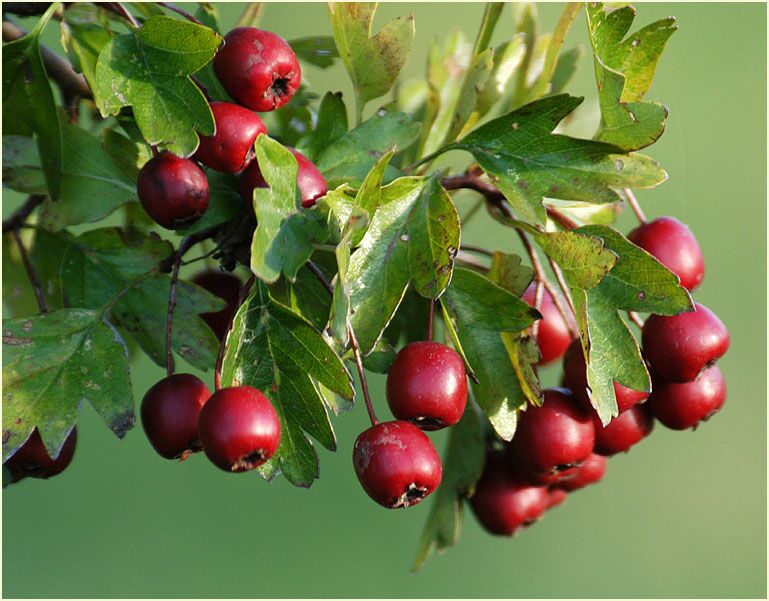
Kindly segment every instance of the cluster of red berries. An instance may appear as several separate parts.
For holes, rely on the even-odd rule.
[[[513,440],[502,448],[488,452],[483,474],[470,501],[477,519],[491,534],[512,535],[539,519],[546,510],[562,502],[568,493],[600,480],[605,473],[608,457],[628,450],[649,435],[653,428],[655,419],[671,429],[681,430],[695,427],[721,409],[726,397],[725,383],[715,362],[729,347],[729,334],[723,323],[706,307],[695,303],[695,310],[675,316],[652,315],[645,322],[642,332],[642,350],[652,378],[652,392],[637,391],[613,382],[619,415],[604,426],[591,406],[584,354],[579,339],[571,340],[570,329],[547,291],[540,310],[543,316],[537,335],[542,365],[563,357],[563,387],[545,390],[543,406],[529,408],[522,414]],[[692,291],[704,277],[704,261],[696,239],[685,225],[669,216],[638,226],[628,238],[652,255],[679,277],[681,285]],[[523,298],[533,305],[534,290],[531,286]]]
[[[214,136],[200,136],[199,148],[190,160],[168,152],[157,154],[142,167],[138,176],[137,193],[144,210],[160,225],[169,229],[185,229],[205,213],[209,205],[209,187],[207,177],[198,162],[216,171],[239,174],[240,193],[247,206],[251,207],[254,187],[268,187],[253,153],[256,137],[268,132],[257,112],[271,111],[286,105],[299,87],[301,79],[300,67],[296,56],[287,42],[274,33],[250,27],[239,27],[227,34],[213,61],[215,74],[228,94],[239,104],[216,101],[210,103],[215,123]],[[313,163],[294,149],[290,149],[298,162],[297,184],[300,190],[302,207],[308,208],[327,192],[326,181]]]

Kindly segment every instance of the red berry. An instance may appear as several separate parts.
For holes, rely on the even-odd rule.
[[[516,432],[510,445],[511,460],[517,461],[524,470],[539,477],[544,482],[553,482],[586,460],[593,450],[594,438],[594,427],[589,413],[576,402],[570,391],[566,389],[552,388],[544,390],[544,401],[541,407],[530,406],[520,417]]]
[[[210,106],[213,114],[217,130],[213,136],[200,136],[200,143],[194,158],[206,166],[218,171],[234,173],[241,171],[253,156],[253,146],[257,136],[261,134],[266,134],[267,130],[261,118],[255,113],[241,106],[226,102],[211,102]]]
[[[563,503],[566,499],[568,495],[567,491],[561,488],[552,487],[548,489],[549,496],[548,499],[547,509],[550,509]]]
[[[703,371],[693,382],[679,383],[672,383],[661,381],[655,381],[653,392],[649,399],[650,408],[654,416],[664,425],[671,429],[682,430],[695,427],[702,421],[708,419],[722,408],[726,397],[726,386],[719,368],[715,365]]]
[[[213,60],[215,74],[229,95],[237,102],[253,110],[263,112],[279,108],[288,102],[299,87],[301,80],[301,70],[296,56],[288,43],[275,33],[250,27],[239,27],[229,32],[224,38],[225,44],[217,53]]]
[[[387,401],[394,416],[398,419],[412,422],[424,430],[435,430],[456,424],[462,418],[467,398],[467,382],[464,364],[459,355],[449,347],[438,343],[425,341],[412,343],[404,347],[397,355],[390,368],[387,378]]]
[[[191,281],[222,299],[228,304],[220,311],[201,314],[201,318],[207,323],[221,341],[227,334],[232,318],[237,311],[240,295],[241,282],[239,278],[231,274],[221,271],[207,270],[196,275]]]
[[[595,453],[605,456],[610,456],[622,452],[626,452],[633,446],[650,434],[653,429],[654,421],[646,403],[632,407],[612,420],[604,427],[597,416],[594,418],[595,428]]]
[[[704,276],[704,261],[698,242],[688,227],[673,217],[665,216],[639,226],[628,235],[628,239],[654,256],[660,262],[679,277],[681,285],[690,290],[695,289],[701,282]]]
[[[297,160],[298,167],[297,182],[301,197],[301,203],[304,208],[312,207],[317,199],[325,195],[328,190],[326,182],[321,173],[311,161],[293,148],[289,148]],[[257,161],[253,160],[244,171],[240,180],[241,196],[248,206],[252,206],[253,198],[253,189],[258,188],[267,188],[268,186],[262,175]]]
[[[559,489],[570,492],[600,481],[603,477],[606,471],[607,465],[607,458],[601,455],[594,453],[588,457],[572,476],[561,481],[554,485],[555,490]]]
[[[6,461],[5,465],[11,473],[11,482],[16,482],[26,477],[46,479],[59,474],[70,464],[76,448],[77,434],[76,428],[74,426],[63,444],[57,457],[53,459],[49,456],[38,430],[36,427],[21,447]]]
[[[592,409],[589,396],[587,391],[588,387],[585,360],[580,340],[576,338],[570,345],[563,358],[564,386],[572,390],[576,399],[587,408]],[[648,397],[649,393],[632,389],[613,381],[613,385],[619,412],[622,413],[634,405],[645,401]]]
[[[543,318],[539,323],[536,340],[541,354],[539,365],[549,364],[562,356],[571,342],[572,338],[568,325],[564,320],[549,292],[545,288],[540,309]],[[535,297],[536,287],[533,282],[526,290],[521,298],[531,306],[535,306]]]
[[[139,172],[137,187],[138,196],[143,208],[155,222],[168,229],[182,229],[189,226],[206,212],[209,202],[209,193],[208,182],[205,174],[195,162],[167,152],[163,152],[149,160]]]
[[[258,389],[248,386],[240,386],[217,390],[201,410],[199,418],[200,439],[205,453],[210,460],[222,470],[230,472],[242,472],[254,469],[272,457],[279,446],[281,431],[278,415],[267,397]]]
[[[674,316],[651,315],[645,322],[642,333],[643,351],[651,366],[653,374],[662,379],[673,382],[688,382],[694,380],[705,367],[713,363],[725,353],[731,342],[727,328],[715,314],[705,307],[697,303],[694,311],[684,313]]]
[[[151,444],[158,454],[167,459],[184,458],[200,449],[198,418],[201,409],[211,395],[210,390],[199,378],[189,374],[174,374],[159,381],[149,389],[142,400],[141,409],[141,419],[144,430]]]
[[[357,437],[353,451],[353,463],[356,474],[364,490],[375,501],[386,508],[399,508],[412,506],[420,502],[435,490],[440,483],[442,475],[442,465],[438,454],[432,442],[418,427],[407,421],[393,421],[378,424],[364,431]]]
[[[482,475],[476,486],[476,490],[470,501],[475,516],[485,529],[495,535],[512,535],[531,524],[541,517],[549,505],[550,493],[546,487],[533,485],[511,473],[504,458],[495,453],[488,456]]]

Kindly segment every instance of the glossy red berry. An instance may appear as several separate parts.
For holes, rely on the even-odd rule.
[[[701,250],[695,237],[686,225],[672,217],[664,216],[639,226],[628,235],[629,240],[653,255],[659,261],[679,277],[681,285],[690,290],[695,289],[701,282],[704,276],[704,262]]]
[[[571,389],[576,399],[588,409],[592,408],[587,390],[588,388],[585,359],[580,340],[576,338],[570,345],[563,358],[564,386]],[[619,412],[621,413],[633,406],[644,401],[648,398],[649,392],[637,391],[622,385],[614,381],[613,385]]]
[[[554,485],[554,489],[559,489],[570,492],[600,481],[603,477],[606,471],[607,465],[607,457],[595,453],[592,453],[582,464],[573,475]]]
[[[544,289],[540,311],[542,319],[539,323],[536,340],[541,354],[539,365],[546,365],[556,360],[562,356],[571,342],[572,338],[568,325],[564,320],[549,292]],[[536,287],[533,282],[526,290],[521,298],[531,306],[535,306],[535,297]],[[569,307],[565,305],[567,312]]]
[[[211,395],[210,390],[200,379],[190,374],[174,374],[159,381],[149,389],[142,400],[141,409],[141,421],[147,438],[158,454],[167,459],[186,458],[192,453],[200,450],[200,439],[198,427],[198,421],[200,410]]]
[[[278,415],[267,397],[258,389],[248,386],[239,386],[217,390],[201,410],[199,418],[200,439],[205,453],[212,462],[224,471],[233,472],[243,472],[256,468],[273,456],[279,446],[281,431]]]
[[[649,399],[650,409],[655,418],[667,427],[676,430],[682,430],[696,427],[700,422],[708,419],[723,407],[726,396],[726,386],[719,368],[715,365],[706,369],[692,382],[680,383],[672,383],[661,381],[655,381],[653,392]]]
[[[287,104],[299,87],[301,80],[300,66],[295,54],[287,42],[274,33],[250,27],[239,27],[229,32],[224,38],[225,44],[217,53],[213,60],[214,72],[229,95],[238,103],[256,111],[271,111]]]
[[[155,222],[168,229],[182,229],[189,226],[206,212],[209,202],[209,189],[206,175],[194,161],[180,157],[168,152],[164,152],[149,160],[138,173],[137,193],[143,208]]]
[[[596,414],[594,419],[595,427],[595,453],[605,456],[610,456],[622,452],[626,452],[632,447],[648,436],[653,429],[654,421],[647,403],[632,407],[610,421],[607,426],[603,426]]]
[[[201,318],[208,324],[220,340],[224,339],[230,326],[231,321],[238,308],[241,284],[240,279],[232,274],[220,271],[208,270],[196,275],[191,281],[228,303],[220,311],[201,314]]]
[[[311,161],[294,149],[289,148],[297,160],[298,167],[297,178],[297,183],[300,193],[302,207],[307,208],[312,207],[318,199],[326,194],[328,190],[327,184],[321,173]],[[251,207],[253,200],[253,189],[258,188],[267,188],[268,186],[262,174],[257,161],[253,160],[244,171],[240,180],[240,189],[243,200]]]
[[[378,424],[364,431],[357,437],[353,451],[353,463],[356,474],[364,490],[375,501],[386,508],[399,508],[412,506],[420,502],[434,491],[440,483],[442,475],[442,465],[438,454],[432,442],[418,427],[407,421],[392,421]]]
[[[398,353],[390,368],[387,378],[387,401],[394,416],[398,419],[412,422],[424,430],[435,430],[456,424],[461,419],[466,405],[467,395],[467,381],[464,364],[459,355],[450,347],[434,342],[423,341],[409,344]]]
[[[509,536],[514,534],[533,523],[540,518],[548,507],[551,499],[550,493],[546,487],[534,485],[510,472],[505,458],[496,453],[488,455],[482,475],[476,486],[475,494],[470,498],[470,504],[476,517],[483,527],[492,534]]]
[[[550,509],[563,503],[566,499],[568,495],[567,491],[561,488],[552,487],[548,489],[549,497],[548,498],[547,509]]]
[[[694,380],[705,367],[713,363],[727,351],[730,341],[728,330],[721,320],[705,306],[695,303],[695,310],[674,316],[651,315],[645,322],[642,333],[643,352],[650,364],[653,373],[657,378],[673,382],[686,382]]]
[[[541,407],[530,406],[520,417],[516,432],[509,447],[511,462],[516,463],[524,470],[540,478],[542,482],[553,482],[580,465],[587,459],[593,449],[595,433],[590,413],[580,406],[568,389],[552,388],[544,390],[544,400]]]
[[[200,136],[200,143],[194,158],[211,169],[224,172],[235,173],[241,171],[253,157],[253,146],[258,135],[268,133],[261,118],[254,112],[236,104],[225,102],[210,102],[217,130],[213,136]]]
[[[70,464],[76,448],[77,434],[76,428],[74,426],[70,433],[65,440],[57,457],[53,459],[49,456],[38,430],[36,427],[24,443],[5,463],[11,475],[11,481],[16,482],[26,477],[46,479],[59,474]]]

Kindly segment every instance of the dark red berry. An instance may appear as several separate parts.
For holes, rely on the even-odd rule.
[[[476,486],[476,490],[470,501],[474,514],[483,527],[492,534],[510,536],[533,523],[543,515],[550,502],[550,493],[546,487],[533,485],[511,473],[504,458],[497,453],[488,455],[482,475]]]
[[[652,414],[664,425],[675,430],[682,430],[695,427],[702,421],[708,419],[723,407],[726,396],[726,386],[719,367],[715,366],[705,369],[693,382],[679,383],[672,383],[654,380],[653,392],[649,399],[649,403]]]
[[[603,477],[606,471],[607,465],[607,460],[605,456],[593,453],[586,459],[573,475],[555,484],[554,488],[570,492],[600,481]]]
[[[587,408],[592,408],[587,390],[588,388],[585,359],[580,340],[576,338],[570,345],[563,358],[564,386],[572,390],[575,398]],[[613,385],[619,412],[622,413],[634,405],[645,401],[650,394],[642,391],[637,391],[622,385],[614,381]]]
[[[686,225],[672,217],[665,216],[639,226],[627,236],[630,240],[654,256],[660,262],[679,277],[681,285],[690,290],[695,289],[701,282],[704,276],[704,262],[700,247],[695,237]]]
[[[210,390],[200,379],[190,374],[174,374],[159,381],[149,389],[142,400],[141,409],[141,420],[146,436],[158,454],[167,459],[185,458],[200,449],[198,424],[199,412],[211,395]]]
[[[281,427],[277,413],[266,396],[258,389],[248,386],[240,386],[217,390],[201,410],[199,420],[200,438],[204,451],[209,459],[222,470],[230,472],[243,472],[256,468],[273,456],[279,445],[281,434]]]
[[[418,427],[407,421],[393,421],[378,424],[364,431],[357,437],[353,451],[353,463],[356,474],[364,490],[375,501],[386,508],[399,508],[412,506],[420,502],[435,490],[440,483],[442,475],[442,467],[440,458],[432,442]]]
[[[217,53],[213,60],[214,72],[226,91],[235,101],[253,110],[262,112],[274,110],[288,103],[301,83],[301,69],[295,54],[287,42],[274,33],[250,27],[239,27],[229,32],[224,38],[225,44]]]
[[[438,343],[425,341],[408,344],[398,353],[390,368],[387,378],[387,401],[392,412],[396,419],[410,421],[424,430],[435,430],[456,424],[462,418],[467,398],[467,382],[464,364],[459,355],[449,347]]]
[[[604,428],[596,414],[594,419],[595,427],[595,453],[605,456],[610,456],[622,452],[626,452],[650,434],[653,429],[654,421],[646,402],[630,408],[610,421]]]
[[[11,475],[11,481],[16,482],[26,477],[46,479],[59,474],[70,464],[76,448],[77,434],[76,428],[74,426],[63,444],[57,457],[53,459],[49,456],[38,430],[36,427],[24,443],[5,463]]]
[[[209,189],[206,175],[194,161],[180,157],[168,152],[164,152],[149,160],[139,172],[137,187],[138,196],[143,208],[155,222],[168,229],[182,229],[189,226],[206,212],[209,202]]]
[[[515,435],[510,445],[510,460],[517,463],[526,471],[539,477],[543,483],[555,481],[587,459],[593,449],[594,439],[594,429],[590,414],[578,404],[568,389],[553,388],[544,390],[544,400],[541,407],[530,406],[521,414]]]
[[[191,281],[223,300],[227,303],[226,307],[219,311],[200,314],[202,318],[214,332],[220,340],[224,339],[230,326],[231,321],[238,308],[240,294],[241,282],[239,278],[231,274],[221,271],[207,270],[196,275]]]
[[[550,509],[563,503],[566,499],[568,495],[567,491],[560,488],[553,487],[548,489],[549,496],[548,499],[547,509]]]
[[[657,378],[673,382],[688,382],[694,380],[705,367],[713,363],[727,351],[730,341],[728,330],[721,320],[712,312],[702,305],[695,303],[695,310],[674,316],[651,315],[645,322],[642,333],[643,351],[651,366],[652,372]]]
[[[546,365],[558,359],[564,354],[572,339],[569,327],[562,316],[549,292],[545,288],[540,309],[543,318],[539,323],[536,340],[541,354],[539,365]],[[535,306],[535,297],[536,287],[533,282],[526,290],[521,298],[531,306]],[[563,304],[568,312],[568,305]]]
[[[297,178],[297,183],[300,193],[302,207],[307,208],[312,207],[317,199],[325,195],[328,189],[325,179],[313,163],[293,148],[289,148],[297,160],[298,167]],[[253,160],[244,171],[240,180],[241,196],[248,206],[252,206],[253,198],[253,189],[258,188],[267,188],[268,186],[262,175],[257,161]]]
[[[194,158],[203,164],[212,169],[224,172],[235,173],[241,171],[253,157],[253,146],[258,134],[266,134],[267,130],[261,118],[254,112],[238,105],[226,102],[210,102],[217,130],[213,136],[200,136],[200,143]]]

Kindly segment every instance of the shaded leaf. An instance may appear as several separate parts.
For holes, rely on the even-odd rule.
[[[61,24],[61,41],[75,69],[83,74],[89,86],[93,90],[96,85],[95,71],[99,54],[107,43],[112,39],[113,34],[110,30],[102,8],[90,5],[78,3],[70,6],[63,12]]]
[[[318,111],[317,125],[310,135],[304,138],[297,147],[299,151],[313,161],[331,144],[346,134],[348,130],[347,111],[340,92],[335,93],[327,92],[321,101]]]
[[[333,36],[309,36],[311,37],[300,38],[287,41],[297,57],[302,60],[321,68],[326,68],[332,65],[339,56]]]
[[[46,180],[42,170],[38,146],[32,136],[4,135],[2,139],[2,178],[3,186],[20,192],[36,194],[45,194],[47,190]]]

